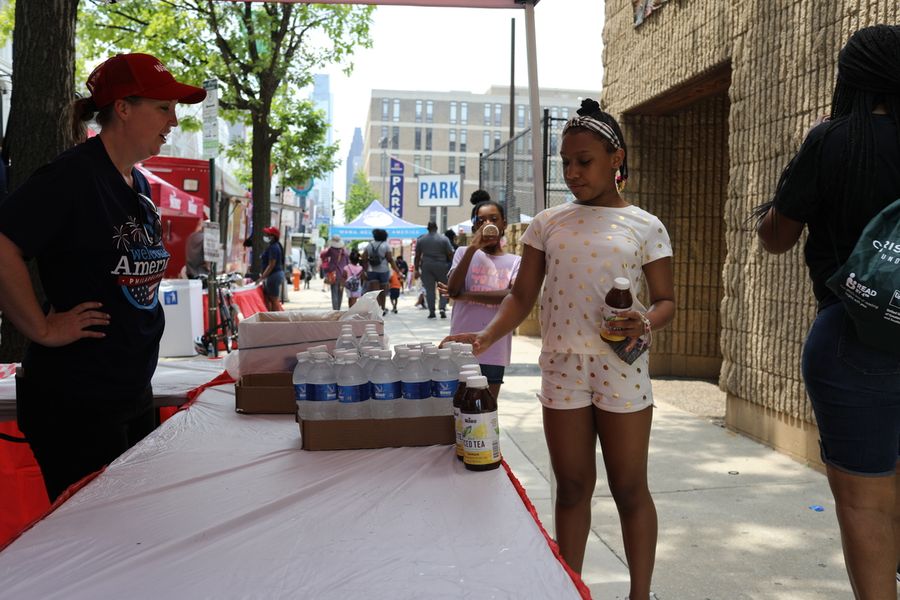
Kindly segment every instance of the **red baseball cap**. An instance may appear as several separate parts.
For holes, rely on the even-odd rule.
[[[266,234],[271,235],[275,237],[280,237],[280,230],[276,227],[274,227],[270,226],[263,229],[263,233]]]
[[[206,91],[202,88],[191,86],[177,82],[163,64],[155,56],[139,53],[118,54],[101,63],[89,76],[86,84],[92,95],[96,108],[100,109],[119,99],[131,96],[136,96],[160,100],[176,100],[183,103],[192,104],[200,102],[206,97]]]

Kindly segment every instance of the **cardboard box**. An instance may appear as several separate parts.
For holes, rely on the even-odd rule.
[[[236,407],[235,412],[249,414],[293,414],[297,412],[292,383],[292,373],[267,373],[242,375],[235,385]]]
[[[350,324],[356,337],[364,335],[366,325],[374,324],[380,337],[384,335],[382,320],[357,318],[340,320],[347,313],[340,311],[312,312],[306,311],[258,312],[239,323],[239,367],[241,375],[292,372],[296,362],[296,354],[313,346],[327,345],[329,352],[333,351],[337,338],[341,333],[342,325]]]
[[[393,419],[336,420],[313,421],[309,420],[300,420],[301,446],[304,450],[327,450],[360,449],[412,446],[447,445],[455,444],[455,431],[453,416],[431,416]]]

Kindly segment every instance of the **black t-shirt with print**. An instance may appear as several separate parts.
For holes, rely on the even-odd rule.
[[[67,396],[116,413],[125,414],[138,408],[132,405],[147,387],[156,367],[159,343],[164,327],[164,316],[157,292],[170,256],[161,243],[159,221],[151,204],[138,197],[138,189],[149,193],[149,184],[136,169],[131,170],[136,187],[129,187],[110,159],[99,136],[65,152],[36,172],[0,206],[0,230],[29,257],[35,257],[49,305],[61,313],[86,301],[99,301],[110,316],[110,325],[99,328],[107,337],[83,339],[62,347],[51,348],[31,343],[24,361],[26,377],[56,382],[67,389]]]
[[[871,187],[871,202],[860,197],[853,206],[838,210],[843,201],[843,192],[830,184],[831,173],[848,171],[849,133],[846,119],[821,124],[811,131],[793,160],[775,197],[776,210],[787,217],[807,224],[808,232],[804,253],[815,296],[821,308],[838,300],[824,283],[847,259],[866,225],[880,210],[900,197],[900,135],[890,115],[872,115],[876,151],[869,183]]]

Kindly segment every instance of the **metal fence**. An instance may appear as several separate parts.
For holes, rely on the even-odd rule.
[[[541,122],[543,146],[540,150],[544,166],[544,180],[541,184],[544,190],[545,204],[537,207],[533,173],[531,128],[526,129],[490,152],[479,157],[479,187],[489,192],[492,198],[506,206],[508,223],[520,222],[522,214],[532,217],[543,209],[564,203],[571,194],[565,185],[558,152],[562,129],[566,119],[550,117],[546,109]]]

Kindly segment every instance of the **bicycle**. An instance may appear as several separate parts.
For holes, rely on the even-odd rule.
[[[217,276],[210,282],[208,276],[202,275],[199,277],[205,280],[210,302],[215,302],[215,311],[210,313],[215,317],[205,332],[195,342],[195,348],[199,354],[204,354],[210,357],[218,357],[219,349],[219,342],[223,343],[226,353],[230,353],[236,346],[238,338],[238,319],[239,309],[233,299],[231,287],[238,276],[242,282],[243,278],[240,274],[233,273]]]

